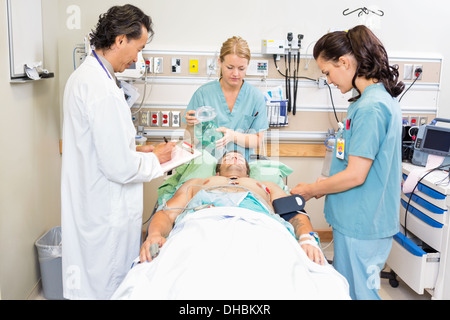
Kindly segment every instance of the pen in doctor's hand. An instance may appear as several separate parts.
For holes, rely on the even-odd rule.
[[[168,141],[166,137],[163,137],[165,143],[168,143]]]
[[[173,150],[176,144],[177,143],[173,141],[169,141],[167,142],[163,142],[158,144],[153,151],[153,152],[158,158],[161,164],[170,160],[171,160]]]

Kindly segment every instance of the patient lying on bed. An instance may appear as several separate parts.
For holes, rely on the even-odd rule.
[[[112,299],[185,299],[206,300],[219,299],[223,300],[311,299],[349,299],[347,280],[326,262],[314,241],[307,236],[297,241],[296,237],[312,231],[308,216],[300,214],[294,216],[289,223],[272,212],[272,200],[287,195],[277,184],[249,179],[247,164],[240,154],[228,154],[219,165],[218,176],[186,180],[154,216],[149,227],[148,237],[141,249],[140,257],[134,262],[142,261],[132,267],[114,294]],[[149,249],[152,244],[157,247],[161,246],[158,256],[152,260]]]
[[[318,264],[324,265],[325,261],[323,254],[314,238],[309,234],[313,231],[308,215],[300,213],[291,218],[288,223],[273,213],[272,201],[288,195],[274,182],[260,182],[249,177],[249,167],[243,155],[237,152],[228,152],[219,163],[216,170],[218,175],[203,179],[191,179],[184,183],[167,203],[166,208],[155,213],[148,230],[148,236],[141,248],[140,255],[140,262],[152,261],[151,250],[152,245],[157,244],[162,247],[176,222],[181,220],[186,214],[195,214],[195,211],[209,207],[219,207],[219,206],[244,208],[270,215],[286,226],[291,233],[298,239],[302,248],[310,259]]]
[[[308,216],[299,214],[290,220],[292,225],[277,215],[271,214],[273,200],[287,195],[275,183],[261,182],[248,178],[248,168],[240,154],[228,154],[219,166],[219,175],[208,178],[187,180],[167,202],[167,206],[155,214],[150,224],[148,237],[141,249],[140,262],[134,265],[114,294],[112,299],[179,299],[206,300],[219,299],[223,300],[313,299],[349,299],[347,280],[325,261],[321,252],[308,237],[300,239],[300,245],[295,236],[306,234],[312,230]],[[152,260],[149,249],[152,244],[157,247],[161,246],[159,254]]]

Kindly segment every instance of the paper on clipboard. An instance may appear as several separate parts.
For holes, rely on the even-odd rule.
[[[200,156],[202,154],[193,148],[190,144],[184,142],[180,145],[176,145],[173,151],[171,160],[161,164],[161,166],[164,172],[167,172]]]

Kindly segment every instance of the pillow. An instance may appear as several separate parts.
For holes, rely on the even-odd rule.
[[[272,160],[258,160],[249,163],[250,171],[250,177],[257,180],[262,181],[270,181],[277,184],[279,186],[284,190],[286,190],[285,184],[282,178],[286,177],[292,173],[293,169],[286,165],[278,161]]]

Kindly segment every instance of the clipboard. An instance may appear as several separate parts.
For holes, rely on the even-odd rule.
[[[173,150],[172,156],[171,160],[160,165],[165,173],[183,164],[187,163],[201,155],[202,153],[194,149],[191,145],[186,142],[182,142],[181,144],[177,144]]]

